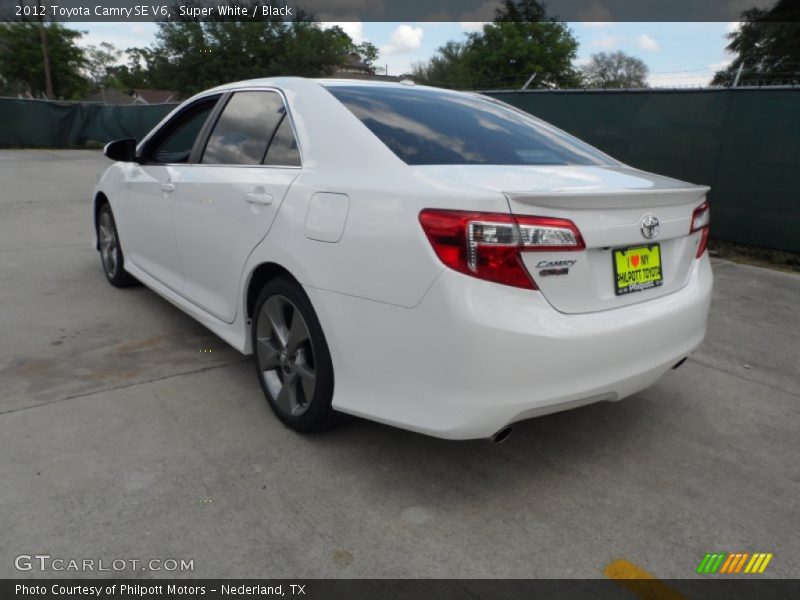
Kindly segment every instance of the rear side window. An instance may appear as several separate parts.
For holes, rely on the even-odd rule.
[[[266,91],[236,92],[227,103],[215,125],[208,140],[201,162],[208,164],[259,165],[264,159],[268,145],[285,112],[283,102],[278,93]]]
[[[288,115],[285,115],[273,137],[268,149],[264,163],[265,165],[280,166],[301,166],[299,149],[291,125]]]
[[[615,164],[594,148],[562,132],[543,126],[533,119],[513,109],[477,96],[427,89],[384,86],[330,85],[327,90],[340,101],[401,159],[411,165],[442,164],[548,165],[610,165]]]

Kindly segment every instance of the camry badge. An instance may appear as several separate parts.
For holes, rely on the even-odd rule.
[[[644,238],[648,239],[652,239],[656,237],[660,230],[660,224],[658,219],[652,215],[648,215],[642,218],[640,230]]]

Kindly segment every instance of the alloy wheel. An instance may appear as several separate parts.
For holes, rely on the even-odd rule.
[[[310,407],[316,387],[316,366],[314,352],[307,323],[297,306],[287,298],[278,293],[269,297],[262,305],[256,324],[255,351],[261,375],[270,394],[278,408],[288,416],[298,417],[304,414]]]
[[[101,215],[99,220],[98,233],[101,258],[105,271],[109,278],[113,278],[116,273],[118,266],[118,243],[115,229],[109,213],[104,211]]]

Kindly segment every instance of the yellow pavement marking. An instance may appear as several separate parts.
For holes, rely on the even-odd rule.
[[[604,575],[632,593],[642,600],[686,600],[685,596],[670,587],[645,570],[624,559],[618,559],[605,566]]]

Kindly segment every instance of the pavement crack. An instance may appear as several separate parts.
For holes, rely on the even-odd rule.
[[[4,411],[0,411],[0,416],[51,405],[65,401],[114,391],[166,380],[187,375],[197,374],[245,363],[249,361],[249,356],[242,359],[225,363],[177,373],[140,381],[132,382],[113,387],[89,391],[71,395],[49,401],[12,409]]]
[[[796,398],[800,398],[800,394],[791,391],[778,386],[771,385],[761,380],[755,378],[747,377],[742,374],[732,370],[724,368],[700,358],[696,354],[688,358],[689,361],[698,363],[708,368],[722,372],[740,379],[746,381],[765,387],[769,389],[783,393]]]

